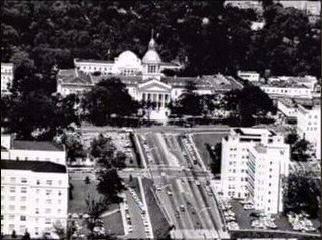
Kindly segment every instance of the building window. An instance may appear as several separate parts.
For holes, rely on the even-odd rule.
[[[26,206],[21,206],[20,209],[22,211],[26,211]]]
[[[271,192],[271,191],[269,191],[268,193],[270,196]]]
[[[22,196],[20,199],[20,201],[24,201],[23,202],[27,200],[26,196]]]
[[[21,189],[21,193],[27,193],[27,187],[22,187]]]
[[[39,214],[39,209],[37,207],[35,210],[36,215],[37,214]]]
[[[10,191],[11,193],[15,193],[16,191],[15,192],[15,187],[10,187]]]
[[[50,195],[52,191],[50,190],[46,190],[46,195]]]
[[[58,183],[60,186],[62,184],[62,180],[59,180]]]
[[[9,215],[9,220],[14,220],[15,219],[15,215]]]
[[[45,219],[45,224],[51,224],[51,220],[49,219]]]
[[[11,180],[9,181],[14,183],[16,180],[16,178],[15,177],[11,177],[10,179]]]
[[[26,221],[26,216],[20,216],[20,221]]]
[[[15,206],[14,205],[10,205],[9,208],[11,210],[15,210]]]
[[[62,195],[61,190],[58,191],[58,192],[59,197],[60,196]]]
[[[47,199],[46,202],[47,204],[51,204],[52,202],[52,200],[51,199]]]
[[[37,185],[40,185],[40,180],[37,180]]]
[[[25,178],[21,178],[21,183],[27,183],[27,179]]]
[[[1,216],[1,220],[4,220],[4,216],[2,214]]]
[[[52,185],[52,180],[47,180],[46,183],[48,185]]]
[[[10,201],[15,201],[15,196],[10,196],[9,200],[10,198]]]
[[[48,209],[48,207],[45,211],[46,214],[50,214],[51,213],[51,209]]]

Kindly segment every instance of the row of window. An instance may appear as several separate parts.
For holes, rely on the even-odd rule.
[[[112,71],[112,67],[106,68],[108,67],[93,67],[93,70],[96,71]],[[81,66],[80,68],[81,70],[85,70],[89,69],[87,70],[92,70],[92,67],[90,66]]]
[[[16,193],[16,189],[19,187],[10,186],[9,191],[11,193]],[[21,193],[27,193],[27,187],[21,187],[20,190]],[[54,190],[50,190],[46,189],[45,192],[46,190],[46,195],[48,195],[52,194],[52,191]],[[48,185],[52,185],[52,181],[50,180],[47,182],[45,183]],[[60,190],[58,190],[58,195],[60,196],[62,195],[62,191]],[[41,189],[36,189],[36,193],[39,194],[41,191]],[[1,191],[4,191],[5,190],[5,186],[1,186]],[[37,185],[41,184],[40,183],[39,184],[37,180]],[[61,181],[60,179],[60,183],[61,185]]]
[[[45,214],[49,214],[54,213],[54,210],[49,208],[46,208],[44,211]],[[9,205],[9,210],[11,211],[15,211],[16,207],[15,205]],[[20,211],[26,211],[26,206],[20,206]],[[40,214],[40,212],[39,208],[36,208],[35,210],[35,214]],[[61,215],[62,211],[61,209],[57,209],[56,213]],[[1,205],[1,210],[5,210],[5,206],[3,205]],[[12,216],[14,216],[13,214]]]

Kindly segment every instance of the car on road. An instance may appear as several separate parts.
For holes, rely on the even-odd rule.
[[[156,191],[161,191],[161,187],[156,187]]]
[[[195,183],[198,187],[199,186],[201,185],[199,181],[197,180],[196,179]]]
[[[185,212],[185,206],[184,205],[180,205],[180,210],[183,212]]]
[[[176,211],[175,213],[175,217],[177,218],[181,218],[180,217],[179,211]]]
[[[172,196],[173,194],[171,190],[168,190],[167,193],[169,196]]]

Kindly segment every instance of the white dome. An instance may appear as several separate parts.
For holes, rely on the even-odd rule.
[[[119,61],[124,61],[122,60],[130,61],[128,60],[136,61],[137,59],[136,53],[135,55],[132,51],[127,50],[127,51],[122,52],[118,57]]]
[[[155,50],[148,50],[144,56],[142,60],[143,63],[161,63],[161,60],[158,54]]]

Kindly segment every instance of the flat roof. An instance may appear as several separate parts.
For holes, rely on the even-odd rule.
[[[33,141],[17,140],[13,140],[12,143],[12,149],[26,150],[30,150],[49,151],[64,151],[64,149],[62,145],[55,144],[51,142],[45,141]]]
[[[66,166],[47,161],[27,161],[7,160],[1,160],[1,169],[10,170],[24,170],[36,172],[51,173],[67,173]]]
[[[257,136],[259,137],[263,135],[263,134],[267,134],[269,136],[274,136],[276,135],[275,132],[272,131],[267,129],[263,129],[247,128],[235,128],[234,131],[239,134],[245,136]]]
[[[75,62],[82,62],[86,63],[84,62],[97,63],[112,64],[114,64],[114,61],[103,60],[89,59],[81,59],[75,58],[75,60],[74,58]]]

